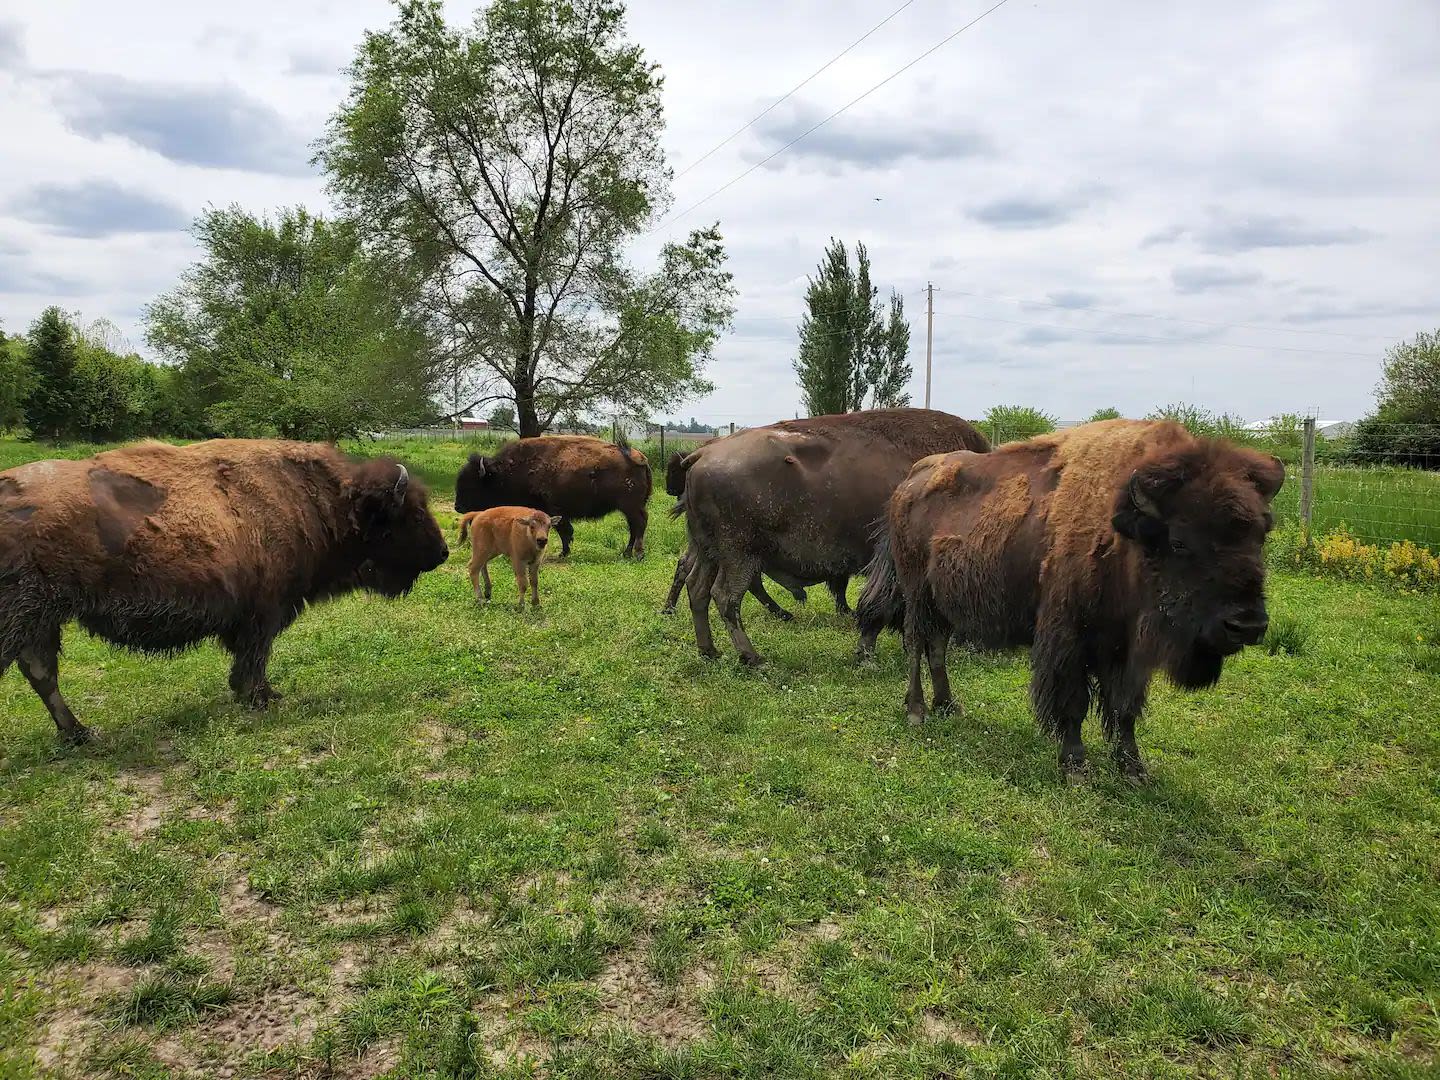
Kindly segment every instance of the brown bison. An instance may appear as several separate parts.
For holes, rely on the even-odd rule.
[[[1261,639],[1267,628],[1262,544],[1274,521],[1269,506],[1283,482],[1284,466],[1271,456],[1191,434],[1174,422],[1117,420],[1095,423],[999,448],[986,456],[954,452],[918,462],[889,502],[886,530],[861,601],[862,621],[902,621],[909,666],[907,713],[913,723],[926,715],[920,669],[922,653],[928,661],[936,709],[952,702],[944,660],[951,637],[983,648],[1030,646],[1033,667],[1031,698],[1039,723],[1060,740],[1060,764],[1067,778],[1075,778],[1086,762],[1080,728],[1096,691],[1101,721],[1122,774],[1138,782],[1146,773],[1133,735],[1153,672],[1163,670],[1182,688],[1204,688],[1218,681],[1224,658]]]
[[[792,588],[826,582],[842,612],[848,612],[845,593],[849,577],[864,568],[872,552],[871,531],[892,491],[919,457],[955,449],[988,450],[988,442],[966,421],[942,412],[919,409],[891,409],[800,419],[748,430],[703,446],[683,460],[685,512],[694,564],[686,581],[700,655],[717,657],[709,623],[709,604],[714,600],[744,664],[761,662],[740,621],[740,601],[761,572]]]
[[[273,641],[308,604],[362,587],[392,597],[406,593],[419,575],[440,565],[449,553],[420,486],[394,460],[350,461],[330,446],[289,442],[220,440],[179,448],[151,442],[77,461],[39,461],[0,473],[0,674],[16,660],[65,739],[79,742],[89,735],[63,700],[57,685],[61,629],[72,619],[108,642],[148,653],[169,653],[215,637],[234,656],[229,685],[241,702],[260,708],[278,696],[267,681],[267,665]]]
[[[510,505],[530,507],[564,519],[555,527],[562,541],[561,557],[570,554],[574,520],[596,519],[618,510],[626,517],[630,538],[622,554],[642,558],[648,519],[647,506],[652,490],[651,467],[643,454],[627,445],[616,445],[591,436],[543,436],[509,441],[492,458],[473,453],[457,475],[455,509],[459,513]]]
[[[683,499],[685,476],[683,461],[686,455],[675,451],[667,462],[666,477],[666,492],[679,500],[671,512],[672,517],[679,517],[685,512]],[[660,613],[669,615],[675,612],[679,597],[694,563],[693,553],[687,548],[679,555],[670,590]],[[793,615],[787,611],[772,598],[766,589],[761,575],[757,573],[750,584],[749,591],[772,615],[786,621],[793,619]],[[798,603],[804,604],[807,598],[804,587],[797,583],[785,586]]]
[[[523,611],[528,586],[536,610],[541,606],[538,584],[538,569],[552,526],[558,528],[561,519],[527,507],[498,507],[482,511],[472,511],[462,515],[459,525],[461,543],[472,541],[472,553],[469,563],[469,575],[476,600],[483,604],[492,598],[492,585],[488,572],[488,563],[503,554],[510,562],[518,586],[518,609]]]

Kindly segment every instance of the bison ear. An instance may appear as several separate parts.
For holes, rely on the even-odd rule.
[[[399,464],[397,477],[392,492],[393,499],[397,506],[404,503],[409,485],[409,472],[403,464]]]
[[[1159,548],[1169,539],[1165,507],[1169,497],[1184,483],[1184,474],[1179,464],[1174,462],[1160,462],[1135,470],[1117,497],[1112,523],[1117,532],[1150,548]]]
[[[1279,458],[1272,455],[1257,455],[1247,471],[1248,477],[1254,484],[1267,504],[1271,502],[1282,486],[1285,478],[1285,466]]]
[[[469,456],[469,465],[473,467],[477,479],[481,479],[486,475],[487,469],[487,463],[485,458],[479,453],[471,453]]]
[[[404,466],[394,465],[387,467],[384,462],[377,461],[360,466],[352,475],[347,485],[350,501],[350,516],[355,526],[363,531],[394,521],[403,506],[409,487],[409,475]]]

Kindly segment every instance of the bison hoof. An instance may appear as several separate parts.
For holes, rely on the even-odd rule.
[[[918,728],[922,726],[927,718],[924,712],[912,712],[907,712],[906,721],[908,726],[912,728]]]
[[[241,698],[241,703],[251,710],[262,711],[283,700],[283,695],[268,685],[264,685],[256,688]]]
[[[738,657],[742,665],[749,668],[758,668],[764,665],[764,659],[757,654],[749,653],[743,653]]]
[[[674,615],[676,610],[674,606],[668,606],[660,608],[660,614],[665,615]]]
[[[1076,788],[1085,786],[1086,782],[1086,774],[1083,768],[1064,769],[1063,778],[1064,782],[1067,787]]]
[[[1149,783],[1150,778],[1148,772],[1143,763],[1138,760],[1128,760],[1119,763],[1121,776],[1130,785],[1136,787],[1144,786]]]
[[[69,746],[81,746],[93,740],[93,734],[91,730],[77,722],[72,728],[59,730],[59,738],[62,744]]]
[[[776,609],[771,614],[778,620],[786,622],[793,621],[795,617],[792,613],[783,609]]]
[[[719,658],[721,654],[714,646],[706,647],[698,647],[699,655],[703,658],[713,660]]]

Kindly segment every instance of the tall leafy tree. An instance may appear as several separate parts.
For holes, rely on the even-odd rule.
[[[32,373],[29,365],[25,339],[18,336],[8,338],[0,327],[0,431],[8,431],[21,425],[25,418],[25,404],[29,396],[32,380]]]
[[[405,0],[392,27],[367,36],[350,70],[352,90],[330,125],[317,158],[328,171],[333,193],[365,227],[371,243],[424,280],[426,307],[447,340],[452,386],[466,385],[464,409],[495,398],[514,403],[521,435],[536,435],[554,420],[600,410],[643,414],[709,387],[701,375],[714,343],[732,313],[733,292],[717,227],[693,231],[684,242],[663,244],[656,268],[644,273],[626,263],[623,247],[669,204],[669,179],[660,143],[663,126],[660,73],[625,36],[624,5],[617,0],[495,0],[478,13],[473,26],[463,31],[446,25],[439,0]]]
[[[32,437],[53,440],[67,434],[76,402],[77,343],[73,324],[58,307],[51,306],[45,309],[31,327],[27,352],[32,381],[25,405],[25,418]]]
[[[1351,454],[1358,463],[1407,465],[1435,469],[1440,467],[1440,330],[1418,333],[1413,340],[1402,342],[1388,349],[1384,363],[1382,380],[1376,391],[1376,411],[1357,424],[1352,441]]]
[[[275,433],[285,437],[333,439],[416,418],[429,410],[440,362],[403,270],[368,255],[353,224],[312,216],[302,208],[282,209],[273,221],[236,208],[210,210],[199,218],[194,230],[206,255],[184,273],[180,285],[147,308],[147,340],[163,355],[181,364],[188,391],[205,412],[206,426],[219,433],[246,436]]]
[[[854,411],[868,407],[894,407],[910,403],[905,388],[912,373],[908,361],[909,327],[904,317],[903,300],[892,291],[887,316],[880,307],[877,288],[871,282],[869,254],[862,243],[856,247],[856,265],[852,268],[844,243],[833,238],[806,290],[807,313],[801,321],[799,349],[794,365],[804,405],[810,416]]]

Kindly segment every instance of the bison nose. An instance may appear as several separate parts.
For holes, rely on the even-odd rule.
[[[448,545],[442,542],[440,553],[440,560],[442,563],[448,559],[450,552]]]
[[[1238,613],[1225,619],[1223,624],[1226,635],[1233,644],[1240,646],[1255,644],[1262,640],[1268,628],[1268,616],[1263,609],[1257,612],[1248,612]]]
[[[547,538],[541,537],[537,537],[535,541],[538,548],[544,548],[548,542]]]

